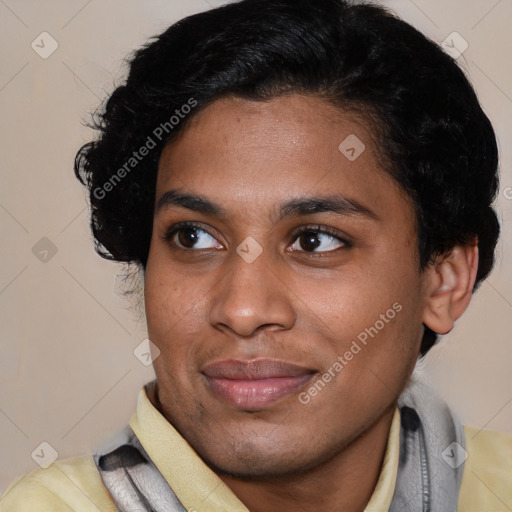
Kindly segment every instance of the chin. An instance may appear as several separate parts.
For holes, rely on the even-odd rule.
[[[214,460],[204,459],[210,468],[218,474],[244,480],[265,480],[290,477],[304,473],[317,466],[320,462],[307,461],[302,459],[303,454],[295,453],[292,458],[275,451],[271,454],[263,452],[244,453],[243,458],[240,454],[234,453],[230,454],[230,458],[223,457],[219,460]]]
[[[305,473],[325,463],[346,447],[349,442],[337,440],[328,446],[322,445],[319,440],[310,435],[305,437],[304,432],[294,433],[288,428],[284,436],[271,435],[275,428],[275,424],[272,430],[264,434],[258,433],[251,429],[232,435],[224,433],[218,437],[208,437],[207,443],[196,449],[201,457],[212,470],[218,474],[245,480],[262,480],[291,477]],[[309,436],[309,444],[304,443]]]

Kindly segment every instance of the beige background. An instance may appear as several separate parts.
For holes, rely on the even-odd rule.
[[[215,0],[44,0],[0,0],[0,45],[3,63],[0,69],[1,155],[0,222],[2,233],[0,283],[1,344],[0,349],[0,492],[16,477],[37,467],[30,454],[43,441],[50,443],[62,458],[88,453],[123,426],[132,414],[139,386],[153,378],[153,371],[136,360],[133,351],[146,336],[144,324],[128,299],[119,296],[118,265],[101,260],[93,251],[84,193],[71,172],[75,152],[92,134],[80,122],[124,76],[123,57],[182,16],[223,3]],[[383,2],[439,43],[455,30],[470,44],[459,61],[468,73],[497,132],[501,153],[502,187],[497,208],[504,230],[495,271],[475,296],[468,313],[416,371],[441,392],[465,424],[512,432],[511,322],[512,312],[512,175],[510,168],[512,153],[512,67],[509,59],[512,52],[512,3],[508,0],[392,0]],[[58,42],[58,48],[48,59],[42,59],[30,45],[45,30]],[[47,237],[58,251],[44,264],[31,250],[43,237]]]

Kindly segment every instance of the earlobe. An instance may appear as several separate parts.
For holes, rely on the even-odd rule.
[[[423,323],[437,334],[445,334],[451,331],[456,320],[464,313],[470,302],[478,268],[478,246],[475,241],[475,245],[457,245],[448,253],[442,257],[427,270],[428,274],[427,297],[423,317]]]

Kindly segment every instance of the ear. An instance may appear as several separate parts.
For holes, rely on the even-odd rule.
[[[478,245],[476,239],[474,245],[457,245],[450,252],[443,256],[427,270],[427,294],[425,307],[423,315],[423,323],[433,331],[439,334],[445,334],[451,331],[455,321],[463,314],[470,302],[478,268]]]

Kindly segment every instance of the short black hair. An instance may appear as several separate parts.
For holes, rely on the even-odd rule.
[[[75,159],[75,174],[89,190],[92,229],[98,253],[105,258],[146,267],[151,237],[158,163],[163,147],[185,128],[193,115],[215,100],[229,95],[262,102],[285,94],[298,93],[319,96],[346,111],[358,112],[371,122],[387,171],[412,200],[415,206],[420,271],[458,244],[479,244],[479,264],[475,288],[491,271],[500,227],[492,205],[498,190],[498,152],[494,131],[462,69],[442,48],[391,12],[378,5],[341,0],[243,0],[181,19],[133,55],[126,83],[116,88],[93,123],[100,135],[80,149]],[[420,355],[425,355],[438,338],[426,325]]]

